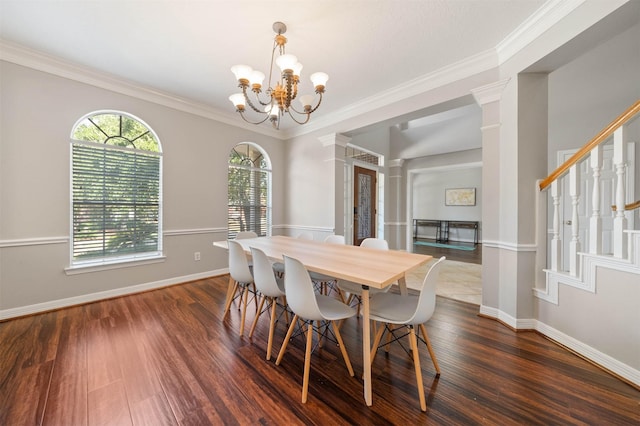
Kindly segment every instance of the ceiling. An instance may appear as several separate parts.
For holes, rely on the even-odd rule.
[[[287,53],[295,54],[303,65],[301,93],[313,91],[307,76],[316,71],[323,71],[330,75],[322,106],[312,116],[311,120],[340,120],[341,112],[367,102],[384,102],[383,94],[456,63],[493,50],[545,5],[545,0],[372,0],[260,1],[95,0],[91,1],[49,0],[0,0],[0,37],[5,45],[17,45],[53,56],[83,68],[89,68],[206,109],[213,114],[243,126],[227,96],[239,90],[229,67],[239,63],[246,64],[267,74],[273,41],[272,22],[281,21],[287,25]],[[425,119],[422,126],[408,124],[405,132],[409,140],[425,138],[417,128],[433,126],[432,131],[442,135],[445,120],[464,119],[462,112],[479,113],[468,109],[435,119]],[[283,120],[282,131],[287,132],[291,121]]]

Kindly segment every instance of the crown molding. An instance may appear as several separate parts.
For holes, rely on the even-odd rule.
[[[550,0],[545,3],[496,46],[499,66],[503,64],[541,35],[547,31],[572,12],[584,3],[587,0]]]
[[[328,114],[307,125],[296,128],[288,132],[288,137],[297,137],[361,115],[423,93],[498,67],[498,59],[495,49],[490,49],[439,69],[402,84],[381,92]]]
[[[0,59],[9,62],[54,75],[139,99],[220,122],[228,125],[279,139],[285,139],[287,135],[267,127],[255,126],[239,121],[237,115],[226,111],[221,111],[208,105],[184,98],[130,81],[117,76],[77,64],[62,60],[53,56],[2,40],[0,40]]]

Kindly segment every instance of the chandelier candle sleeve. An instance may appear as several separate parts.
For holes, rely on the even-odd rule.
[[[288,115],[295,123],[304,124],[308,122],[312,113],[320,106],[328,78],[328,74],[321,72],[314,73],[309,77],[315,90],[315,95],[305,95],[298,97],[298,87],[303,66],[298,60],[296,56],[285,52],[285,45],[287,40],[283,35],[286,31],[286,25],[280,22],[273,23],[273,29],[276,33],[273,46],[267,90],[262,90],[265,74],[247,65],[234,65],[231,70],[235,77],[242,92],[231,95],[229,99],[243,119],[252,124],[260,124],[269,119],[275,129],[279,129],[281,117]],[[292,105],[292,100],[298,98],[303,108],[301,112]],[[257,121],[252,120],[244,115],[249,110],[258,117]],[[274,62],[280,68],[280,72],[274,72]],[[317,96],[317,104],[313,105]]]

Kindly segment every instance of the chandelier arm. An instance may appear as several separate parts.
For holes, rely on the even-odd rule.
[[[269,97],[267,101],[263,101],[260,97],[260,93],[254,91],[255,94],[256,92],[255,98],[259,103],[260,105],[265,106],[271,105],[273,103],[273,99],[272,96],[269,95]]]
[[[309,121],[311,113],[300,113],[294,110],[296,112],[299,114],[304,115],[306,114],[306,119],[303,121],[298,121],[295,117],[291,112],[289,109],[288,111],[287,111],[292,120],[301,125],[304,124],[305,124]]]
[[[318,92],[319,96],[319,99],[317,105],[308,112],[311,113],[312,113],[316,111],[319,107],[322,101],[323,96],[323,92]]]
[[[253,122],[247,119],[244,114],[244,111],[238,111],[244,121],[251,124],[258,125],[264,123],[270,116],[267,114],[265,118],[259,121],[255,122]]]
[[[322,92],[318,92],[319,96],[320,96],[318,102],[316,106],[308,111],[297,111],[293,105],[289,108],[299,115],[310,114],[317,110],[320,105],[322,101]]]
[[[255,107],[255,106],[248,96],[247,93],[247,86],[245,85],[241,85],[243,94],[246,102],[250,106],[252,110],[260,114],[266,114],[265,112]],[[258,97],[258,101],[262,104],[259,98]],[[263,104],[265,106],[269,104],[268,102],[267,104]]]

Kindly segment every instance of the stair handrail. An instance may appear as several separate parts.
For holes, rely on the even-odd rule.
[[[640,100],[638,100],[621,114],[605,127],[595,136],[566,161],[540,182],[538,190],[542,191],[563,175],[574,165],[584,158],[594,148],[606,140],[610,136],[620,127],[635,117],[636,114],[640,113]]]
[[[630,211],[635,209],[640,208],[640,200],[639,200],[629,204],[626,204],[624,210],[626,211]],[[617,206],[613,205],[611,207],[612,211],[617,211]]]

